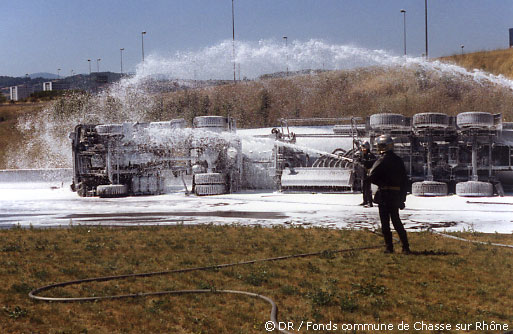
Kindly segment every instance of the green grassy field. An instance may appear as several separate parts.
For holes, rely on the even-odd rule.
[[[0,333],[264,333],[271,309],[264,301],[250,297],[219,294],[150,297],[87,303],[49,303],[30,300],[26,294],[34,288],[52,283],[98,276],[159,271],[233,262],[299,253],[378,245],[383,243],[381,236],[364,231],[292,228],[224,227],[210,226],[191,226],[118,228],[76,227],[65,229],[13,229],[0,231],[0,304]],[[383,254],[382,249],[334,254],[327,251],[320,256],[182,274],[69,286],[45,292],[46,296],[92,296],[180,289],[228,289],[249,291],[271,297],[279,306],[279,321],[292,322],[296,328],[303,322],[301,333],[333,333],[333,330],[314,330],[313,325],[337,324],[339,333],[343,324],[385,324],[393,327],[388,333],[502,333],[497,330],[475,330],[475,324],[513,324],[512,250],[487,245],[466,243],[426,233],[409,233],[414,255]],[[513,235],[459,233],[464,237],[477,240],[513,244]],[[450,331],[413,330],[422,324],[452,325]],[[473,324],[471,330],[456,332],[455,327],[462,324]],[[410,325],[410,330],[398,330],[401,323]],[[377,333],[363,330],[355,333]],[[310,330],[305,329],[310,321]]]

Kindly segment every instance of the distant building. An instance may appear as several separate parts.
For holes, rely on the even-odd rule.
[[[34,84],[26,84],[14,86],[9,87],[9,92],[7,96],[10,100],[17,101],[27,98],[33,93],[41,91],[46,91],[65,90],[70,89],[70,84],[61,80],[52,80],[54,81],[41,82]]]
[[[53,81],[43,82],[42,85],[42,90],[45,91],[68,90],[69,88],[70,90],[70,83],[66,82],[65,82],[62,80],[51,80]]]
[[[9,99],[15,101],[19,101],[29,97],[33,93],[43,91],[79,90],[89,92],[96,92],[121,79],[122,75],[117,73],[107,72],[102,72],[98,73],[93,73],[90,75],[81,75],[81,74],[66,78],[43,81],[44,79],[38,78],[41,80],[31,80],[20,85],[12,86],[2,87],[2,93]]]
[[[99,84],[105,84],[109,83],[109,76],[105,73],[99,74],[101,73],[97,73],[96,76],[96,83]]]
[[[51,91],[53,90],[52,87],[53,82],[51,81],[47,82],[43,82],[43,91]]]
[[[14,86],[9,87],[9,99],[14,101],[18,101],[29,97],[32,93],[44,90],[44,85],[39,84],[41,83],[35,84],[28,84],[30,83],[26,84]]]
[[[16,86],[11,86],[10,89],[10,100],[17,101],[24,99],[30,96],[31,93],[30,88],[25,85],[20,85]]]

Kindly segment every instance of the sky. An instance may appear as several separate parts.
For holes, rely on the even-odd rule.
[[[142,59],[142,31],[148,32],[144,36],[144,58],[154,55],[165,58],[172,58],[178,53],[193,52],[232,40],[232,0],[19,0],[14,1],[2,1],[0,27],[0,76],[24,76],[28,73],[46,72],[68,76],[72,74],[89,73],[89,58],[92,70],[121,72],[121,52],[123,56],[123,72],[134,72]],[[314,39],[337,45],[350,45],[372,50],[379,49],[397,55],[403,54],[403,15],[400,10],[406,10],[406,40],[408,56],[422,56],[425,51],[424,0],[234,0],[236,41],[256,43],[262,40],[273,40],[277,43],[285,43],[283,36],[287,36],[287,43],[304,42]],[[430,57],[458,54],[464,52],[508,48],[508,29],[513,26],[513,0],[428,0],[428,52]]]

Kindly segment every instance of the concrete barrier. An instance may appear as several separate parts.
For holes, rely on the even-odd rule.
[[[71,183],[72,179],[73,172],[71,168],[55,168],[53,169],[16,169],[0,170],[0,183],[10,183],[33,182],[67,182]]]

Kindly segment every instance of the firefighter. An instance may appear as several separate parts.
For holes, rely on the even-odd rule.
[[[368,140],[361,145],[359,154],[358,156],[359,172],[361,180],[361,184],[363,197],[363,201],[360,205],[364,206],[373,207],[372,193],[371,188],[371,183],[368,178],[369,172],[376,160],[375,156],[370,150],[370,145]]]
[[[375,162],[370,171],[369,176],[370,182],[376,184],[379,188],[374,197],[374,202],[378,204],[382,230],[386,246],[385,253],[393,253],[393,243],[392,234],[390,228],[390,219],[398,234],[402,244],[403,253],[409,254],[410,250],[407,235],[399,215],[399,209],[404,210],[408,183],[408,179],[405,167],[402,159],[393,152],[394,144],[392,137],[389,135],[382,135],[376,140],[377,150],[380,155],[379,159]]]

